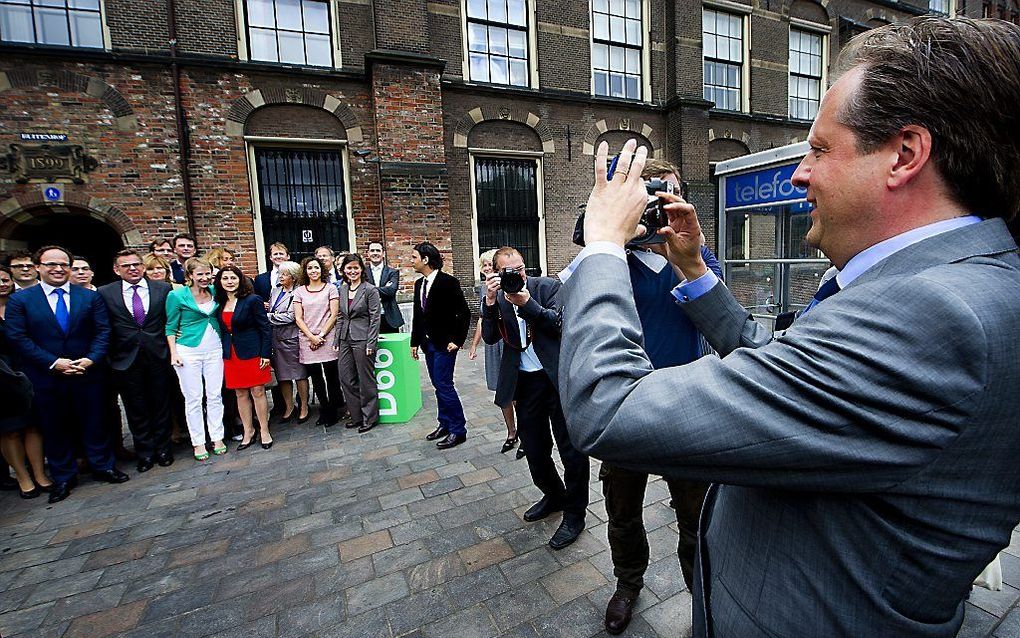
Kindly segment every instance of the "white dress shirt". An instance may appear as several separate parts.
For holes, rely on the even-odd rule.
[[[429,275],[425,276],[421,291],[421,297],[418,301],[423,310],[426,303],[424,303],[427,299],[428,295],[432,288],[432,286],[439,271],[437,270],[432,270]]]
[[[122,280],[122,293],[125,305],[129,313],[133,316],[133,307],[134,285]],[[144,310],[147,316],[149,309],[149,291],[146,279],[143,277],[138,283],[138,293],[142,300]]]
[[[376,286],[380,286],[383,269],[385,266],[385,262],[380,262],[379,266],[371,266],[372,276],[373,274],[373,280]]]
[[[44,282],[40,282],[50,308],[55,314],[58,295],[53,293],[57,288],[50,285]],[[69,315],[71,310],[70,283],[68,282],[58,287],[65,292],[64,297],[65,303],[67,307]]]
[[[529,343],[527,337],[527,329],[526,322],[519,314],[520,308],[515,305],[513,307],[518,326],[521,346],[527,344],[527,348],[521,352],[519,366],[519,370],[525,372],[536,372],[544,369],[535,351],[533,342]]]

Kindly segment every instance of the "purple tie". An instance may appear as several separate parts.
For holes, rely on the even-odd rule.
[[[132,305],[132,313],[137,324],[140,328],[144,323],[146,316],[142,299],[138,291],[139,285],[132,285],[133,290]]]

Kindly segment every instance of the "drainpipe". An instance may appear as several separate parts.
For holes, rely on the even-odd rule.
[[[176,0],[168,0],[167,4],[168,18],[168,30],[175,109],[175,116],[178,142],[179,146],[179,160],[188,230],[192,236],[196,237],[195,215],[193,207],[190,174],[190,147],[185,114],[182,101],[180,68],[177,49]]]

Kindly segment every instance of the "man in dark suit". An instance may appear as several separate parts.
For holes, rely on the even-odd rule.
[[[399,290],[399,271],[389,266],[386,262],[382,244],[374,241],[368,248],[369,266],[365,275],[368,282],[376,286],[379,291],[382,304],[382,321],[380,327],[380,334],[397,333],[404,322],[396,297]]]
[[[51,504],[65,499],[76,484],[77,465],[74,456],[74,422],[80,423],[85,452],[95,479],[112,483],[126,482],[130,477],[116,469],[107,433],[103,426],[104,402],[102,361],[108,349],[110,330],[105,305],[97,293],[69,283],[72,255],[64,248],[46,245],[32,256],[41,278],[41,284],[14,294],[8,302],[6,318],[10,344],[20,363],[20,368],[32,381],[36,396],[33,408],[44,435],[44,447],[54,485],[49,498]]]
[[[490,344],[503,343],[495,402],[499,407],[515,406],[522,443],[534,484],[542,491],[543,497],[523,514],[526,522],[538,521],[559,510],[564,512],[561,524],[548,543],[554,549],[561,549],[573,543],[584,528],[586,510],[589,500],[589,458],[577,450],[570,441],[557,390],[560,341],[560,324],[555,302],[560,283],[548,277],[527,277],[522,255],[515,248],[503,247],[493,254],[493,265],[497,272],[511,268],[523,281],[523,288],[514,294],[501,290],[501,276],[497,274],[487,278],[485,299],[481,307],[483,339]],[[551,455],[554,437],[564,468],[564,480],[560,479]]]
[[[256,276],[253,283],[254,293],[262,299],[265,304],[266,311],[269,311],[270,295],[272,290],[278,285],[279,279],[279,273],[278,268],[280,264],[290,259],[288,248],[283,243],[275,242],[269,246],[269,255],[270,261],[273,265],[272,269],[262,273]]]
[[[185,284],[185,275],[184,266],[187,259],[194,257],[197,251],[197,243],[194,237],[186,233],[180,233],[173,238],[173,248],[176,258],[170,262],[172,279],[176,283],[181,284]]]
[[[427,241],[414,246],[412,253],[412,265],[415,271],[424,275],[415,282],[411,337],[410,342],[413,359],[419,359],[419,348],[424,351],[428,372],[436,392],[438,408],[438,427],[425,438],[437,441],[438,449],[448,449],[466,441],[466,421],[462,405],[454,384],[454,371],[457,353],[465,341],[470,321],[470,311],[459,282],[456,278],[442,271],[443,259],[436,247]]]
[[[709,271],[699,252],[700,227],[694,207],[674,195],[663,195],[671,224],[663,229],[669,259],[685,281],[672,293],[721,358],[706,357],[684,366],[655,371],[640,347],[641,332],[622,250],[647,203],[641,172],[647,151],[631,140],[623,148],[615,177],[606,180],[606,143],[596,151],[594,188],[587,205],[584,234],[588,243],[560,294],[562,306],[561,393],[572,441],[596,457],[657,473],[712,482],[702,511],[693,604],[695,636],[899,636],[947,638],[958,634],[972,581],[1005,545],[1020,518],[1019,395],[1020,256],[1005,222],[1020,213],[1020,111],[1002,105],[1020,103],[1020,27],[1002,21],[925,17],[882,26],[856,37],[843,49],[842,76],[827,90],[808,136],[810,149],[791,178],[814,206],[806,241],[820,249],[838,270],[784,334],[773,338]]]
[[[141,256],[133,250],[122,250],[115,256],[114,271],[120,280],[101,287],[98,292],[105,302],[111,329],[111,336],[108,357],[113,373],[113,380],[124,404],[129,428],[132,434],[139,472],[147,472],[156,463],[165,467],[173,463],[170,435],[170,396],[167,385],[174,381],[169,364],[169,351],[165,336],[166,314],[166,298],[172,289],[168,283],[145,280]]]

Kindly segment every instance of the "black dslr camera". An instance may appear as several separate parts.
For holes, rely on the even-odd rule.
[[[521,292],[525,285],[524,277],[514,268],[507,267],[499,270],[498,275],[500,279],[500,288],[507,294],[515,294]]]
[[[664,238],[656,232],[669,223],[667,214],[663,207],[665,202],[656,195],[657,191],[672,194],[679,194],[685,201],[688,195],[686,182],[682,182],[678,190],[672,183],[658,178],[654,178],[645,182],[646,192],[648,197],[645,209],[641,216],[639,223],[645,227],[645,233],[630,240],[627,245],[642,245],[664,243]],[[583,234],[584,212],[584,204],[580,206],[582,210],[577,219],[572,239],[574,243],[580,246],[585,246]],[[607,179],[612,179],[619,155],[613,159],[607,173]]]

